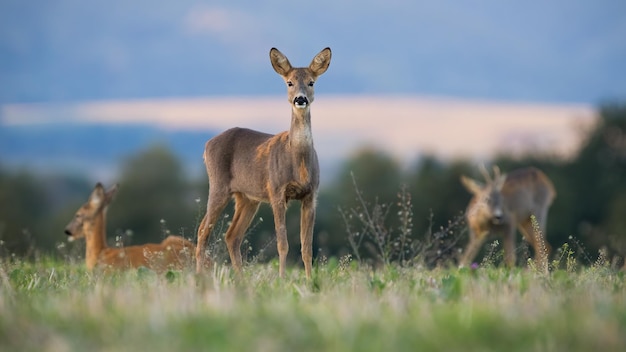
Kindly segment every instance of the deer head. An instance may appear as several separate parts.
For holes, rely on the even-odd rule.
[[[489,222],[495,225],[501,224],[505,221],[506,215],[506,211],[503,197],[501,192],[506,180],[506,174],[501,174],[499,168],[496,166],[493,167],[494,177],[490,176],[484,165],[481,165],[480,171],[485,179],[485,183],[478,182],[465,176],[461,176],[461,181],[465,188],[474,195],[471,207],[467,210],[471,212],[470,216],[480,219],[483,222]]]
[[[294,109],[307,109],[314,100],[314,86],[316,79],[327,70],[330,64],[331,56],[331,52],[330,48],[325,48],[315,56],[308,67],[302,68],[293,68],[286,56],[275,48],[270,49],[270,57],[271,63],[274,69],[284,80],[287,86],[287,96],[288,100]]]
[[[93,231],[94,223],[96,219],[99,215],[102,215],[108,205],[113,199],[118,189],[118,185],[116,184],[112,186],[106,191],[101,183],[97,183],[95,187],[86,203],[79,208],[74,217],[66,227],[65,232],[68,237],[68,241],[72,241],[85,236]]]

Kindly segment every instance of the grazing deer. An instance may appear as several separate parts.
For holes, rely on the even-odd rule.
[[[215,223],[232,196],[235,201],[234,215],[225,237],[232,265],[236,272],[242,272],[241,246],[245,233],[258,209],[260,202],[268,202],[271,206],[274,218],[280,266],[279,275],[284,278],[288,248],[285,214],[289,200],[301,200],[301,215],[300,228],[301,252],[307,278],[311,278],[312,254],[312,242],[317,192],[319,183],[319,170],[318,159],[313,143],[310,106],[314,99],[314,83],[329,67],[331,56],[331,48],[326,48],[316,55],[308,67],[294,68],[279,50],[272,48],[269,53],[272,67],[284,80],[287,86],[287,97],[291,107],[291,130],[274,135],[243,128],[232,128],[209,140],[206,144],[203,156],[209,180],[209,194],[206,213],[199,227],[196,251],[196,265],[199,273],[205,265],[205,246]]]
[[[508,175],[502,174],[497,166],[493,166],[494,174],[493,180],[483,165],[480,170],[486,181],[485,185],[461,175],[461,182],[473,195],[466,211],[466,217],[470,232],[470,241],[460,261],[460,266],[466,266],[473,260],[489,233],[496,233],[504,236],[505,263],[510,266],[514,266],[516,261],[515,246],[515,231],[517,226],[525,239],[534,247],[535,258],[539,258],[539,268],[547,270],[547,262],[551,249],[545,238],[545,233],[548,210],[556,194],[553,184],[547,176],[537,168],[531,167],[523,168],[512,171]],[[538,227],[536,232],[530,217],[535,217]]]
[[[155,243],[117,248],[109,248],[106,243],[106,209],[118,190],[117,184],[105,191],[101,183],[97,183],[87,202],[79,208],[74,217],[66,227],[65,231],[70,241],[83,237],[86,239],[86,253],[85,257],[87,269],[91,271],[96,267],[117,269],[134,268],[142,266],[158,271],[162,271],[171,267],[181,269],[193,261],[192,252],[194,248],[194,244],[179,236],[169,236],[160,243]]]

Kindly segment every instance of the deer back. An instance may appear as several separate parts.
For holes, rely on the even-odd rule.
[[[151,243],[120,248],[106,248],[100,255],[98,265],[107,268],[132,268],[145,267],[159,272],[170,268],[181,269],[192,264],[195,245],[179,236],[169,236],[160,243]]]
[[[238,192],[243,193],[251,198],[258,199],[267,199],[267,190],[265,186],[268,178],[267,155],[261,154],[258,150],[275,138],[275,136],[245,128],[232,128],[209,140],[206,144],[204,158],[208,176],[212,183],[221,187],[227,193]]]
[[[501,192],[505,201],[505,207],[519,222],[527,219],[532,215],[537,215],[546,211],[551,204],[556,195],[554,187],[549,178],[539,169],[531,167],[515,170],[508,174]]]

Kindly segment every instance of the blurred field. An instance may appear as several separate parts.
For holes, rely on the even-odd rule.
[[[429,270],[418,267],[403,268],[393,265],[374,271],[346,258],[317,261],[312,282],[306,282],[302,270],[291,268],[286,280],[278,280],[276,263],[248,266],[241,280],[234,279],[229,268],[219,266],[206,276],[197,276],[190,271],[168,272],[163,277],[142,269],[106,277],[88,273],[81,264],[54,262],[43,258],[34,264],[4,261],[0,265],[0,351],[74,351],[97,350],[133,351],[211,350],[224,351],[430,351],[617,351],[626,349],[626,281],[622,272],[615,272],[600,260],[591,267],[578,268],[564,255],[558,269],[546,277],[531,268],[508,270],[487,265],[474,269],[451,269]]]

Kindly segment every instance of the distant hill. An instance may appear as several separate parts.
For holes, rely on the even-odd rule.
[[[203,166],[201,153],[206,140],[214,136],[216,132],[204,130],[200,131],[169,130],[147,125],[123,125],[62,123],[58,124],[23,125],[17,126],[0,126],[0,164],[11,167],[27,167],[42,172],[85,174],[92,177],[109,178],[116,175],[122,159],[156,144],[166,145],[178,157],[189,173],[200,175]]]

